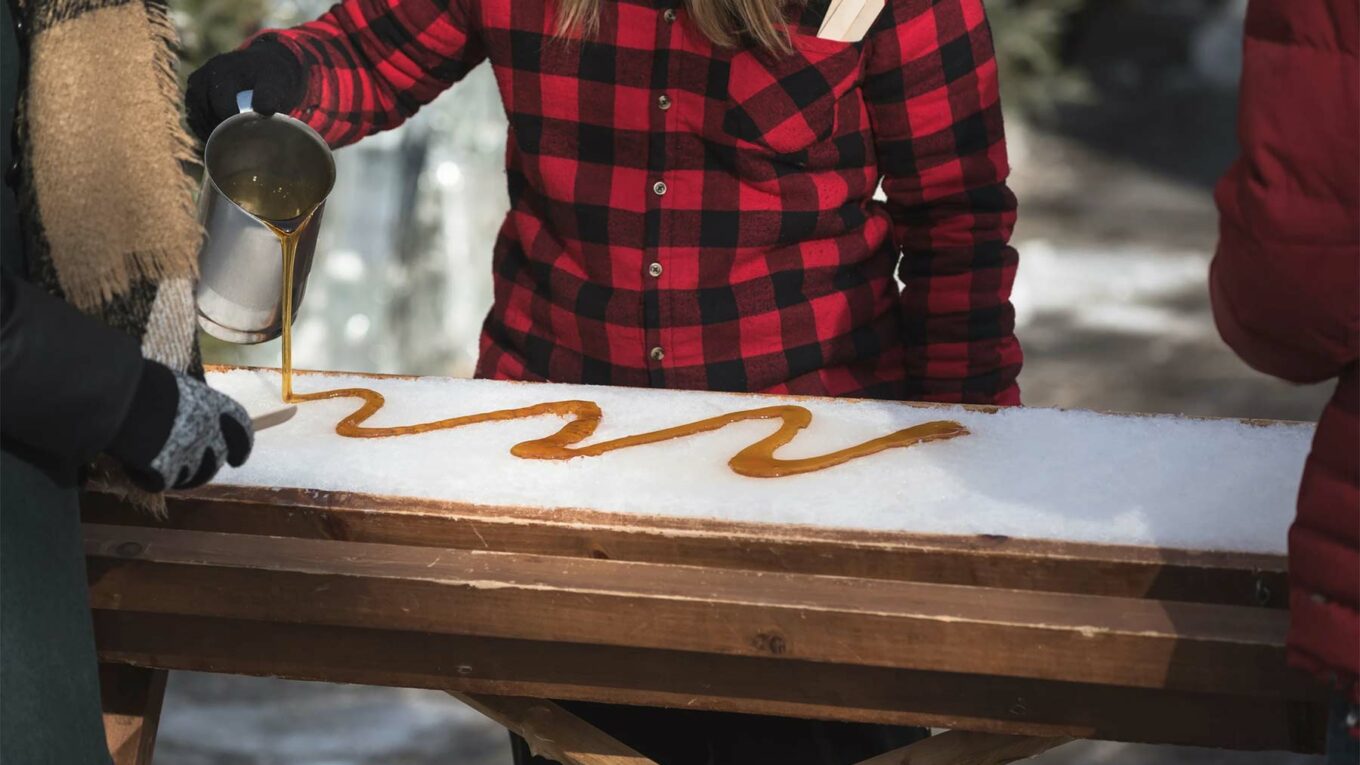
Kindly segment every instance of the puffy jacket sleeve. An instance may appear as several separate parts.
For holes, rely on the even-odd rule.
[[[1248,12],[1239,122],[1240,156],[1216,188],[1216,199],[1220,212],[1220,241],[1210,277],[1215,320],[1224,339],[1248,364],[1264,372],[1300,383],[1326,381],[1357,360],[1360,284],[1360,129],[1358,112],[1360,13],[1354,0],[1303,2],[1295,0],[1254,0]]]
[[[16,442],[66,464],[80,464],[91,459],[110,443],[125,418],[144,365],[139,346],[134,339],[83,314],[61,300],[5,270],[0,280],[0,431],[7,442]]]

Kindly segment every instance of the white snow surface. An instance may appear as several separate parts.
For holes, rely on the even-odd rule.
[[[1313,426],[1301,424],[1256,425],[1235,421],[1018,408],[991,414],[956,408],[924,408],[889,402],[797,399],[814,413],[814,422],[776,455],[785,459],[823,454],[929,420],[949,419],[963,423],[972,433],[949,441],[889,450],[823,471],[769,480],[734,474],[725,464],[739,450],[778,429],[778,421],[740,422],[719,431],[568,461],[525,460],[510,455],[513,444],[554,434],[564,421],[551,417],[480,424],[457,429],[387,439],[350,439],[335,435],[335,424],[359,406],[356,398],[303,403],[291,421],[258,433],[254,453],[242,469],[223,469],[216,481],[222,484],[357,492],[446,500],[479,505],[587,509],[632,514],[954,535],[981,534],[1187,549],[1282,553]],[[382,392],[388,403],[367,425],[402,425],[551,401],[582,399],[599,403],[604,419],[590,443],[645,432],[779,401],[727,394],[433,378],[395,379],[303,374],[294,378],[298,392],[365,386]],[[277,372],[234,370],[209,374],[209,382],[255,411],[278,406]]]

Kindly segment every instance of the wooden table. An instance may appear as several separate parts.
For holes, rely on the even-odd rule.
[[[86,495],[85,520],[91,593],[100,655],[107,666],[106,702],[127,763],[147,762],[154,732],[157,674],[125,669],[190,670],[445,690],[467,695],[504,723],[551,715],[552,705],[523,707],[524,699],[569,699],[925,726],[975,732],[954,755],[880,762],[1007,762],[1037,738],[1049,744],[1071,737],[1253,749],[1320,750],[1324,713],[1318,687],[1285,667],[1283,644],[1287,625],[1285,560],[1273,555],[1180,551],[983,537],[947,537],[501,507],[299,490],[215,487],[172,498],[169,520],[157,522],[101,494]],[[940,751],[961,742],[957,737],[930,745]],[[627,757],[583,762],[646,762]]]

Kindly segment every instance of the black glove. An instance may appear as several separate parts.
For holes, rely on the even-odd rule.
[[[235,467],[244,463],[253,446],[253,431],[249,417],[237,402],[187,374],[176,372],[156,362],[147,361],[127,415],[108,452],[122,463],[129,478],[142,489],[155,492],[170,488],[183,489],[203,485],[215,475],[224,461]]]
[[[215,56],[189,76],[186,97],[189,127],[204,141],[219,123],[238,113],[237,96],[241,91],[253,90],[252,110],[267,116],[279,112],[290,112],[298,106],[306,92],[305,69],[287,46],[268,38],[261,38],[245,48]]]

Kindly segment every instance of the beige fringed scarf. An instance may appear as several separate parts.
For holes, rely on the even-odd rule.
[[[184,163],[195,162],[194,144],[180,122],[180,96],[175,76],[177,37],[162,0],[20,0],[20,11],[28,32],[28,75],[18,118],[23,149],[21,200],[36,279],[81,310],[141,339],[143,355],[177,369],[202,374],[196,339],[193,288],[201,230],[196,220],[192,179],[184,172]],[[103,482],[116,488],[128,485],[113,471],[103,471]],[[164,508],[160,497],[133,496],[156,511]]]

